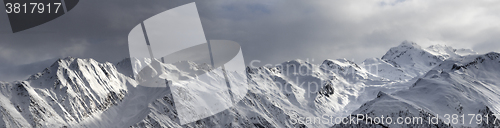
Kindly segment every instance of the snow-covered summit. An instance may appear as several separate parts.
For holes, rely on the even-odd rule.
[[[465,49],[461,49],[457,50],[449,46],[437,45],[432,45],[426,48],[423,48],[414,42],[404,41],[399,46],[391,48],[381,59],[391,64],[395,67],[405,71],[405,73],[413,77],[421,76],[427,71],[431,69],[440,63],[447,59],[454,58],[461,58],[466,55],[470,55],[477,54],[471,50]]]
[[[74,126],[94,114],[100,113],[115,105],[120,102],[127,93],[126,85],[127,81],[125,77],[116,71],[116,68],[110,63],[99,63],[92,59],[81,59],[69,57],[68,58],[60,59],[50,66],[41,72],[31,76],[25,81],[21,81],[10,83],[2,83],[0,98],[2,110],[2,116],[7,120],[3,120],[0,124],[6,127],[53,127]]]

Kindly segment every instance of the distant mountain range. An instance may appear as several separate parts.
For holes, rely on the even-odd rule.
[[[196,78],[196,74],[190,74],[185,70],[194,70],[200,72],[211,70],[210,66],[186,61],[172,64],[164,64],[157,60],[128,58],[118,63],[99,63],[92,59],[66,58],[59,60],[49,67],[25,80],[8,83],[0,82],[0,110],[1,114],[0,127],[203,127],[462,127],[491,127],[500,125],[500,119],[494,124],[495,114],[500,113],[500,54],[493,52],[481,55],[467,49],[454,49],[448,46],[436,45],[424,48],[412,42],[405,41],[398,46],[390,49],[383,57],[367,59],[359,64],[346,59],[326,60],[321,64],[314,64],[301,60],[288,61],[274,67],[246,67],[246,74],[235,74],[229,78],[246,76],[249,80],[247,95],[233,107],[203,119],[184,125],[179,125],[179,116],[175,108],[173,96],[179,93],[169,88],[151,88],[139,86],[141,82],[134,78],[132,68],[142,65],[156,75],[181,73],[180,77],[191,77]],[[322,117],[326,115],[330,117],[349,118],[354,116],[358,120],[357,114],[372,116],[399,117],[422,117],[424,122],[433,117],[439,117],[435,124],[376,124],[356,123],[358,124],[311,123],[308,117]],[[465,119],[457,119],[457,123],[447,122],[445,114],[465,115]],[[470,122],[469,114],[489,115],[488,120],[475,121]],[[189,94],[189,98],[202,99],[201,95]],[[214,80],[224,80],[224,78],[209,76]]]

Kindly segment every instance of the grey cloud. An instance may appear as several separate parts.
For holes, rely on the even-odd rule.
[[[218,14],[213,17],[204,20],[204,25],[209,25],[213,31],[211,37],[230,38],[243,44],[247,60],[260,59],[267,63],[278,63],[288,60],[299,58],[314,58],[318,61],[329,58],[345,58],[359,62],[366,58],[382,56],[390,47],[396,46],[404,40],[408,40],[416,42],[423,46],[434,44],[443,44],[459,48],[472,48],[482,42],[498,40],[499,26],[493,23],[499,21],[498,11],[500,3],[493,1],[459,1],[453,0],[437,1],[397,0],[363,1],[359,0],[345,1],[330,1],[326,0],[304,1],[297,0],[255,1],[244,1],[218,0],[215,7],[220,6],[211,14]],[[246,5],[259,5],[258,8],[250,8]],[[482,53],[487,49],[473,49]]]
[[[396,46],[404,40],[413,41],[423,46],[434,44],[443,44],[459,48],[470,48],[481,53],[498,50],[498,43],[500,32],[500,1],[479,1],[455,0],[430,1],[426,0],[378,0],[374,1],[354,0],[345,1],[315,0],[310,1],[300,0],[198,0],[197,4],[207,39],[217,39],[232,40],[241,44],[246,63],[256,59],[261,60],[262,64],[269,63],[274,64],[293,59],[315,59],[315,63],[319,63],[326,59],[345,58],[359,62],[372,57],[381,57],[391,47]],[[5,67],[67,56],[94,58],[99,61],[109,61],[116,62],[128,56],[127,39],[128,32],[141,21],[172,6],[169,1],[161,0],[138,1],[134,0],[84,0],[70,13],[51,22],[18,34],[11,34],[5,31],[6,15],[0,12],[0,66]],[[2,69],[1,74],[6,74]]]
[[[164,0],[150,1],[122,0],[107,0],[103,1],[97,0],[81,0],[75,8],[66,14],[56,19],[36,27],[17,33],[12,33],[10,29],[6,13],[0,13],[0,72],[0,80],[11,80],[16,78],[19,80],[25,79],[25,74],[33,74],[44,68],[28,70],[29,69],[18,68],[33,63],[41,63],[48,59],[59,58],[63,58],[69,56],[84,58],[93,58],[102,62],[107,61],[116,62],[129,56],[127,44],[127,37],[129,32],[132,28],[143,20],[158,13],[181,4],[191,2],[187,0],[178,0],[162,1]]]

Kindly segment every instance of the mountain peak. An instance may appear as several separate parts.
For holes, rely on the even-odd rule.
[[[410,47],[421,48],[421,46],[414,42],[405,40],[406,41],[404,41],[397,47]]]
[[[347,67],[351,66],[354,67],[359,68],[359,67],[355,62],[348,60],[344,58],[343,59],[339,59],[331,60],[333,59],[328,59],[323,62],[323,64],[330,65],[334,64],[339,67]]]
[[[431,45],[427,48],[435,48],[433,47],[440,48],[445,48],[449,47],[452,48],[450,46],[439,44],[433,44],[435,45]]]
[[[2,86],[0,90],[2,97],[7,98],[2,100],[1,108],[16,108],[14,109],[4,109],[4,114],[8,114],[9,117],[21,117],[14,123],[24,127],[60,127],[77,124],[86,119],[91,118],[93,114],[101,113],[118,104],[124,98],[128,88],[127,78],[120,74],[110,62],[100,63],[92,59],[83,59],[71,57],[66,57],[55,62],[51,66],[36,74],[31,76],[26,81],[19,81],[11,83],[0,83]]]
[[[425,48],[427,50],[436,52],[440,53],[438,52],[446,52],[448,51],[453,52],[456,50],[454,49],[450,46],[448,46],[440,44],[436,44],[434,45],[430,45],[429,47]]]
[[[484,55],[492,60],[495,60],[499,58],[500,58],[500,53],[494,52],[490,52],[486,54]]]
[[[391,64],[395,67],[400,68],[413,77],[423,75],[427,71],[431,69],[440,63],[447,59],[454,58],[461,58],[465,55],[473,54],[476,53],[471,50],[456,50],[449,46],[443,45],[432,45],[426,48],[422,48],[414,42],[404,41],[399,46],[391,48],[381,59]]]
[[[381,59],[388,60],[392,60],[396,59],[405,54],[409,51],[411,51],[409,50],[419,52],[423,51],[421,47],[417,44],[413,42],[405,41],[404,40],[401,44],[396,47],[392,47]]]
[[[93,73],[95,75],[94,73],[102,73],[107,76],[108,75],[114,75],[116,71],[115,72],[116,69],[113,64],[109,63],[110,62],[100,63],[93,59],[92,58],[88,59],[84,59],[72,57],[67,57],[65,58],[59,59],[55,62],[49,67],[44,69],[43,71],[36,74],[30,76],[27,80],[36,80],[42,77],[48,77],[46,78],[52,79],[60,77],[67,77],[69,76],[65,76],[70,72],[78,73],[92,71],[92,70],[101,69]],[[113,74],[108,74],[111,73]]]
[[[299,66],[302,65],[309,65],[311,64],[307,58],[307,60],[295,59],[294,60],[290,60],[282,63],[282,65],[291,65],[291,64]]]

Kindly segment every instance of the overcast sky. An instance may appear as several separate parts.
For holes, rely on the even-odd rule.
[[[203,27],[207,38],[232,40],[241,44],[246,63],[252,60],[261,60],[263,64],[275,64],[294,59],[314,59],[316,63],[320,63],[325,59],[333,59],[346,58],[360,63],[366,58],[381,57],[391,48],[406,40],[415,42],[424,47],[434,44],[442,44],[458,48],[468,48],[480,53],[500,50],[500,1],[494,0],[344,0],[199,0],[197,4]],[[12,33],[5,11],[0,11],[0,81],[24,80],[28,75],[41,71],[52,64],[56,59],[68,56],[84,58],[93,58],[101,62],[117,62],[129,56],[128,52],[127,37],[132,28],[145,19],[173,7],[190,2],[185,0],[80,0],[79,4],[68,13],[52,21],[31,29],[16,33]]]

